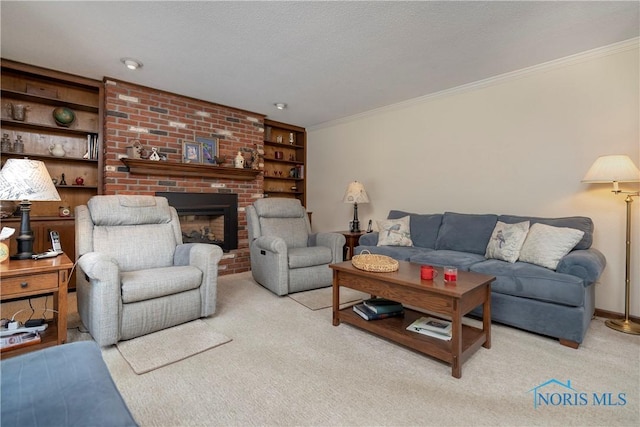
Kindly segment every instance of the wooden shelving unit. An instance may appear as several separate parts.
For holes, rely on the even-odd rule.
[[[72,216],[76,206],[85,204],[92,196],[103,193],[103,151],[102,144],[104,92],[103,82],[9,60],[1,59],[1,89],[2,102],[0,118],[0,135],[6,135],[11,142],[12,150],[2,150],[0,161],[4,164],[7,159],[26,157],[44,162],[51,177],[57,181],[57,189],[62,201],[56,202],[33,202],[31,210],[31,224],[35,235],[34,252],[42,252],[51,247],[48,236],[49,230],[59,231],[63,249],[71,260],[75,259],[75,240],[74,217],[60,217],[61,207],[67,207]],[[57,125],[52,112],[58,107],[67,107],[75,113],[75,120],[68,126]],[[23,119],[12,114],[11,105],[22,105],[26,110]],[[19,228],[19,217],[3,218],[3,224]],[[64,156],[54,156],[50,149],[56,143],[64,149]],[[14,144],[19,135],[24,144],[24,152],[16,152]],[[10,253],[15,253],[15,240],[11,239]],[[94,148],[93,153],[88,153],[90,139]],[[75,184],[78,177],[83,179],[82,185]],[[72,279],[70,283],[72,289],[75,283]],[[86,154],[91,158],[84,158]]]
[[[304,207],[306,204],[306,132],[304,128],[296,126],[265,119],[264,158],[264,197],[286,197],[299,199]]]
[[[103,182],[102,134],[103,124],[103,87],[102,82],[3,59],[1,65],[1,82],[2,108],[0,119],[2,136],[6,135],[14,146],[19,135],[24,143],[24,151],[20,153],[14,150],[2,152],[2,162],[9,158],[19,158],[26,157],[44,161],[50,174],[58,183],[58,191],[62,200],[58,202],[41,202],[33,204],[31,217],[57,217],[60,206],[68,206],[72,213],[76,205],[85,204],[92,195],[102,194]],[[57,107],[67,107],[75,113],[75,121],[67,127],[58,125],[55,121],[52,112]],[[24,120],[18,120],[12,116],[9,105],[23,105],[26,111]],[[64,156],[56,157],[51,153],[50,147],[58,143],[65,151]],[[92,139],[96,147],[92,158],[83,158],[88,150],[88,139]],[[83,185],[74,185],[77,177],[83,178]],[[61,185],[63,173],[66,185]]]

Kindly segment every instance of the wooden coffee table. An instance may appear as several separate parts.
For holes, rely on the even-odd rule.
[[[397,271],[389,273],[374,273],[356,269],[351,261],[329,265],[333,270],[333,325],[337,326],[342,322],[348,323],[395,342],[448,363],[452,365],[452,377],[461,378],[461,365],[481,346],[491,348],[491,283],[496,277],[470,272],[459,272],[457,283],[444,283],[442,268],[436,268],[438,275],[434,280],[420,280],[420,265],[401,261]],[[355,314],[351,306],[340,310],[339,305],[340,286],[347,287],[392,300],[439,315],[452,321],[452,337],[450,341],[441,340],[406,330],[406,327],[418,318],[428,314],[405,308],[405,316],[368,321]],[[483,305],[482,329],[462,324],[462,317],[481,304]]]

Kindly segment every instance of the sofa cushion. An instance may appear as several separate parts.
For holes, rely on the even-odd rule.
[[[496,280],[491,285],[492,292],[566,305],[579,307],[583,305],[585,292],[583,282],[579,277],[555,272],[546,268],[522,262],[511,263],[492,259],[471,265],[470,271],[495,276]]]
[[[521,250],[519,260],[525,262],[531,263],[555,270],[561,258],[568,254],[582,238],[584,234],[583,231],[570,228],[558,227],[537,223],[531,227]]]
[[[464,214],[449,212],[445,212],[442,221],[436,242],[435,249],[440,250],[448,250],[480,254],[484,256],[489,239],[497,222],[497,215],[489,214]]]
[[[410,216],[406,216],[398,219],[390,219],[377,221],[378,230],[378,239],[377,246],[414,246],[410,234]]]
[[[529,228],[529,221],[513,224],[508,224],[498,221],[494,229],[486,249],[485,257],[488,258],[498,259],[512,263],[517,261],[523,244],[526,238]]]
[[[391,210],[388,215],[388,219],[397,219],[409,215],[410,219],[410,233],[413,246],[434,249],[439,229],[441,225],[443,214],[416,214],[395,210]]]
[[[411,247],[393,246],[374,246],[362,245],[355,248],[354,253],[359,255],[364,250],[368,250],[370,253],[375,254],[385,255],[401,261],[409,261],[410,258],[415,255],[433,251],[433,249]]]
[[[410,257],[409,261],[422,264],[437,266],[452,266],[464,271],[468,271],[470,267],[474,264],[485,260],[484,255],[475,254],[467,252],[463,252],[447,250],[425,251],[424,248],[421,252]]]
[[[575,249],[589,249],[592,245],[594,226],[593,222],[591,218],[579,216],[569,217],[553,218],[530,217],[510,215],[500,215],[497,220],[511,224],[525,221],[529,221],[531,226],[534,224],[539,223],[557,227],[566,227],[584,231],[584,234],[582,238],[575,247]]]

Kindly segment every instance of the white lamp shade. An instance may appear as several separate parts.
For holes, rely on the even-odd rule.
[[[369,199],[363,184],[356,181],[349,184],[345,192],[343,199],[343,203],[369,203]]]
[[[0,200],[16,201],[20,200],[39,201],[59,201],[60,197],[43,161],[24,159],[8,159],[0,172]]]
[[[629,157],[625,155],[608,155],[598,157],[586,174],[582,181],[585,183],[601,183],[624,182],[636,182],[640,181],[640,171]]]

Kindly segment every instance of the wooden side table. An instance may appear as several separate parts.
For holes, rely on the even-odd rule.
[[[355,232],[347,231],[338,231],[338,233],[342,234],[346,239],[344,250],[344,261],[352,259],[354,249],[358,244],[359,239],[362,235],[366,234],[366,231]]]
[[[66,254],[62,254],[57,257],[37,260],[30,259],[24,260],[12,260],[0,264],[0,301],[26,297],[37,297],[53,293],[53,308],[56,312],[47,329],[42,335],[42,341],[37,344],[10,350],[2,351],[0,357],[4,358],[55,345],[63,344],[67,338],[67,294],[69,275],[73,267],[73,263]]]

